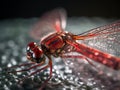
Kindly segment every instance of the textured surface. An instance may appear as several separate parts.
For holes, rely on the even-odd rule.
[[[21,19],[16,19],[14,20],[5,20],[0,22],[0,71],[0,90],[35,90],[40,87],[42,82],[40,81],[44,81],[49,74],[49,72],[48,74],[49,69],[44,71],[45,72],[38,73],[30,78],[25,80],[21,85],[17,83],[18,79],[27,75],[36,70],[36,69],[26,72],[10,74],[8,74],[6,69],[4,69],[4,68],[20,64],[30,62],[26,60],[25,52],[27,43],[31,41],[36,41],[29,37],[29,33],[28,32],[30,31],[31,27],[37,20],[38,19],[27,19],[29,20]],[[94,63],[97,67],[97,69],[90,65],[86,62],[81,59],[64,60],[68,66],[64,64],[63,60],[60,59],[62,58],[53,58],[53,76],[50,82],[53,84],[48,84],[45,88],[45,90],[72,90],[119,90],[120,86],[120,71],[115,71],[100,65],[98,63]],[[113,20],[106,20],[98,18],[91,18],[91,19],[82,17],[84,18],[69,18],[66,30],[75,33],[73,34],[78,34],[96,27],[102,25],[112,21]],[[31,67],[29,66],[24,66],[26,67],[21,67],[23,68],[21,69]],[[58,82],[63,82],[57,85],[54,85],[54,83],[60,83]],[[12,70],[19,69],[21,68],[17,68],[13,69],[9,69],[10,71]],[[99,68],[101,69],[99,71],[98,67]]]

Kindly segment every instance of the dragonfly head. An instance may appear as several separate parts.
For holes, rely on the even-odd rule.
[[[40,49],[40,45],[39,47],[35,42],[30,42],[27,46],[27,51],[26,49],[27,53],[27,59],[33,62],[40,63],[45,61],[45,56],[41,48]]]

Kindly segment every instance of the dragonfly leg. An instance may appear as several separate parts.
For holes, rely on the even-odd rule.
[[[48,69],[46,68],[50,67],[50,71],[49,78],[47,78],[47,81],[46,79],[42,85],[39,90],[42,90],[51,78],[52,76],[52,60],[50,58],[48,65],[45,66],[37,70],[26,76],[19,80],[18,83],[21,83],[22,82],[29,77],[37,73],[37,72],[41,72],[43,70]],[[15,72],[17,72],[26,71],[36,67],[41,66],[41,63],[37,65],[35,65],[27,69],[22,70],[18,71]]]
[[[6,69],[10,69],[19,67],[32,65],[33,64],[35,64],[35,62],[30,62],[32,63],[28,63],[17,65],[15,65],[10,67],[4,68]]]
[[[29,68],[16,71],[7,72],[10,73],[14,73],[21,72],[28,71],[39,66],[43,65],[45,63],[42,63],[32,66]],[[36,63],[25,63],[27,64],[23,64],[10,67],[11,68],[19,67],[24,66],[35,64]]]
[[[43,65],[43,63],[41,63],[36,65],[35,65],[27,69],[25,69],[17,71],[15,72],[21,72],[30,70],[39,66]]]
[[[48,68],[46,66],[42,68],[37,70],[36,71],[31,73],[31,74],[24,77],[20,80],[19,79],[19,83],[23,81],[29,77],[37,73],[37,72],[41,72],[39,71],[46,69],[44,68]],[[22,70],[18,71],[15,72],[20,72],[29,70],[36,67],[40,66],[42,65],[37,64],[39,65],[36,65],[27,69]]]
[[[50,67],[49,79],[48,77],[47,81],[46,79],[40,88],[38,89],[41,90],[42,90],[51,78],[52,76],[52,62],[51,57],[47,57],[49,58],[49,62],[47,66],[42,69],[42,70],[47,68]]]

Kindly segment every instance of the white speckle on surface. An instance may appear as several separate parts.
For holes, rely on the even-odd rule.
[[[15,46],[15,45],[14,41],[10,40],[9,42],[8,40],[8,46],[12,47],[11,48]]]
[[[7,85],[2,85],[4,86],[4,90],[10,90]]]
[[[8,62],[7,67],[11,67],[12,65],[13,64],[9,63]]]
[[[27,56],[24,56],[20,59],[24,62],[25,61],[28,61],[26,57]]]
[[[11,58],[11,61],[13,65],[16,65],[17,63],[15,59],[13,58]]]
[[[6,60],[7,59],[6,55],[3,55],[2,58],[2,60]]]
[[[13,52],[13,56],[18,56],[19,55],[18,51],[14,50]]]
[[[1,57],[2,60],[1,63],[4,64],[7,62],[7,57],[8,56],[4,55],[2,56]]]

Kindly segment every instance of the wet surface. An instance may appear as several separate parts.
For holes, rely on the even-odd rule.
[[[29,32],[32,26],[38,19],[27,19],[29,20],[21,19],[15,19],[13,20],[5,20],[0,22],[0,72],[0,90],[37,90],[41,86],[44,81],[49,75],[49,69],[36,74],[23,81],[21,84],[17,82],[20,79],[40,68],[40,67],[33,69],[30,71],[19,73],[9,73],[7,72],[12,71],[31,67],[29,66],[24,66],[20,68],[6,69],[5,68],[11,66],[29,62],[26,58],[26,45],[31,41],[36,41],[29,37]],[[120,71],[115,71],[100,65],[96,64],[97,68],[94,67],[90,65],[85,61],[81,59],[63,60],[60,58],[53,58],[53,76],[49,83],[49,84],[46,85],[45,90],[72,90],[120,90]],[[76,34],[83,32],[98,26],[107,23],[112,20],[106,20],[98,18],[87,19],[83,17],[84,18],[79,18],[69,19],[68,22],[66,31],[71,31]],[[67,65],[64,64],[64,60],[66,63]]]

